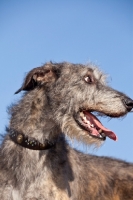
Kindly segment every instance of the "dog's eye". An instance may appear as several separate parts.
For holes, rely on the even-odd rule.
[[[87,76],[83,79],[88,83],[93,83],[92,77],[91,76]]]

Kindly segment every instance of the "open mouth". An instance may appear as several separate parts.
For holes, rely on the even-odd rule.
[[[97,117],[92,114],[91,112],[87,111],[82,111],[80,112],[79,113],[77,118],[76,116],[76,121],[81,128],[87,131],[87,133],[91,136],[101,140],[105,140],[107,136],[108,137],[111,139],[116,141],[117,139],[117,137],[115,133],[108,129],[104,127]]]

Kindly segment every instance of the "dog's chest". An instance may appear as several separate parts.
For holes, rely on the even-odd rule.
[[[50,200],[70,200],[67,189],[63,190],[59,189],[57,185],[56,185],[54,180],[52,180],[51,175],[47,174],[44,173],[44,174],[43,178],[37,178],[34,183],[31,184],[27,190],[25,194],[23,199],[26,200]],[[16,200],[15,198],[14,200]]]

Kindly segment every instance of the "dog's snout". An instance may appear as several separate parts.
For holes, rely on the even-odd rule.
[[[124,98],[123,101],[126,107],[129,112],[132,110],[133,106],[133,100],[129,98]]]

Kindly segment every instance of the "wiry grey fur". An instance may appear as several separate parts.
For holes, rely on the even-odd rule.
[[[106,79],[103,73],[97,67],[90,65],[87,66],[79,64],[63,63],[47,63],[41,67],[36,68],[30,71],[26,77],[22,86],[17,92],[24,90],[26,91],[23,97],[17,104],[12,106],[9,111],[11,117],[10,121],[9,130],[13,129],[17,131],[21,131],[25,134],[34,137],[42,143],[46,139],[57,144],[50,149],[41,151],[37,150],[31,150],[14,143],[9,136],[10,132],[8,131],[1,146],[0,153],[0,200],[133,200],[133,164],[118,160],[105,157],[98,157],[81,153],[76,150],[71,148],[67,143],[64,136],[66,134],[71,138],[75,138],[88,144],[100,144],[101,140],[92,136],[88,132],[78,125],[75,119],[81,110],[95,111],[111,117],[118,117],[123,116],[129,112],[133,106],[133,101],[124,94],[113,89],[106,85]],[[85,82],[87,76],[90,79]]]

